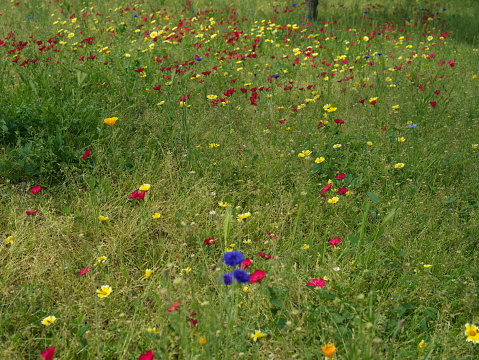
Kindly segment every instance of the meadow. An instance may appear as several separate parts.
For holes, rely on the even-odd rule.
[[[478,4],[472,0],[327,1],[320,3],[318,21],[307,20],[305,4],[279,0],[206,1],[122,0],[7,0],[0,2],[0,359],[199,359],[359,359],[479,359],[478,265],[479,245],[479,111]]]

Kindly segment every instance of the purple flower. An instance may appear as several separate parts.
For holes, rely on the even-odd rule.
[[[235,279],[238,283],[248,283],[250,280],[250,276],[245,270],[241,269],[236,269],[233,271],[233,275]]]
[[[240,264],[245,260],[244,256],[241,252],[233,250],[225,253],[223,259],[224,263],[229,266],[234,267]]]
[[[224,273],[223,276],[223,281],[225,285],[231,285],[233,278],[233,274],[231,273]]]

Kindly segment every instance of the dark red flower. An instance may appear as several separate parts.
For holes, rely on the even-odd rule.
[[[36,185],[38,186],[35,186],[30,189],[30,193],[35,194],[36,194],[42,190],[42,187],[40,185]]]
[[[433,92],[435,93],[434,94],[438,95],[442,92],[438,90],[437,90]]]
[[[206,244],[216,244],[216,240],[213,238],[208,238],[206,239],[205,239],[202,241]]]
[[[450,59],[448,62],[448,63],[450,67],[454,67],[455,65],[455,64],[454,60]]]
[[[34,215],[38,213],[39,211],[39,209],[35,210],[31,209],[28,209],[26,212],[27,215]]]
[[[252,263],[251,259],[247,258],[239,265],[237,266],[241,269],[242,269],[246,270]]]
[[[267,235],[271,237],[271,238],[278,239],[278,236],[270,232],[267,232]]]
[[[359,100],[358,103],[362,103],[361,104],[365,102],[365,99],[361,99],[363,100]]]
[[[49,360],[53,359],[55,352],[55,348],[53,345],[52,347],[48,348],[43,351],[41,355],[44,360]]]
[[[158,85],[158,86],[153,88],[153,90],[160,90],[162,86],[163,85]]]
[[[259,252],[258,255],[263,258],[266,259],[272,259],[273,257],[273,256]]]
[[[265,275],[265,271],[261,270],[256,270],[255,272],[250,275],[250,283],[258,283],[262,281],[264,279]]]
[[[139,360],[154,360],[154,355],[152,351],[153,350],[149,350],[145,353],[140,355],[138,359]]]
[[[92,270],[91,269],[90,267],[85,267],[87,268],[83,268],[77,273],[80,275],[85,275]]]
[[[338,119],[334,119],[334,122],[338,124],[343,124],[346,122],[344,120]]]
[[[433,101],[434,102],[430,102],[430,104],[433,108],[434,107],[438,104],[437,103]]]
[[[370,102],[371,105],[375,105],[377,101],[375,100],[371,101]]]
[[[88,158],[89,157],[91,152],[90,149],[86,149],[84,153],[81,158],[84,159]]]
[[[142,200],[144,197],[146,193],[146,191],[142,191],[136,190],[132,192],[131,195],[128,196],[129,199],[138,200]]]
[[[341,173],[335,176],[336,180],[344,180],[345,178],[345,174],[343,173]]]
[[[348,191],[346,187],[341,187],[343,188],[339,188],[337,192],[338,192],[339,195],[345,195],[347,192]]]
[[[339,238],[334,238],[330,240],[327,242],[331,245],[336,245],[340,243],[341,241],[341,239]]]

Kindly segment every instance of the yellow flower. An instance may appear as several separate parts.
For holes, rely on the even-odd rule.
[[[298,157],[306,157],[310,155],[311,155],[312,152],[309,150],[303,150],[302,152],[298,154]]]
[[[405,138],[403,137],[398,137],[397,140],[399,142],[404,142],[405,140]]]
[[[103,285],[102,284],[101,289],[97,290],[97,293],[98,297],[103,298],[107,297],[111,294],[112,290],[110,286],[108,285]]]
[[[307,244],[303,244],[302,247],[303,250],[307,250],[311,247]]]
[[[393,106],[392,107],[393,110],[398,110],[399,109],[399,105],[395,105]]]
[[[334,197],[330,199],[329,198],[328,203],[334,204],[338,202],[339,200],[339,198],[338,197]]]
[[[154,32],[151,32],[150,35],[151,38],[155,38],[159,35],[158,34],[155,30]]]
[[[215,100],[217,97],[217,95],[207,95],[207,98],[211,100]]]
[[[104,119],[104,123],[110,126],[116,125],[115,124],[118,119],[118,117],[110,117],[112,118],[108,118]]]
[[[433,40],[433,36],[428,36],[427,39],[428,41],[432,41]]]
[[[248,211],[248,213],[239,214],[237,217],[238,221],[241,221],[251,216],[251,215]]]
[[[183,275],[181,276],[189,274],[191,272],[191,268],[187,267],[187,268],[181,270],[180,275]]]
[[[322,352],[324,356],[328,358],[332,358],[334,355],[337,349],[334,345],[330,344],[329,344],[322,346]]]
[[[6,238],[5,241],[6,244],[13,244],[14,238],[13,236],[10,236]]]
[[[465,324],[465,329],[466,327],[465,334],[467,336],[466,341],[470,341],[475,343],[479,343],[479,328],[478,328],[474,325],[469,324]]]
[[[248,287],[246,286],[242,288],[242,291],[248,293],[252,292],[250,291],[252,290]]]
[[[159,101],[161,102],[157,103],[157,106],[161,106],[165,104],[165,101]]]
[[[149,328],[148,327],[147,332],[154,333],[158,335],[159,333],[155,327],[151,328]]]
[[[244,240],[243,243],[246,244],[251,244],[252,242],[249,238],[248,240]]]
[[[57,319],[56,317],[52,315],[47,317],[42,320],[42,324],[46,326],[49,326],[54,323]]]
[[[363,37],[363,41],[369,41],[369,37],[365,36]]]
[[[161,214],[159,213],[154,213],[152,216],[153,219],[159,219],[161,216]]]
[[[369,146],[373,146],[373,143],[370,141],[369,140],[366,144]]]
[[[325,158],[324,157],[320,157],[315,159],[315,163],[321,163],[325,161]]]
[[[69,33],[68,36],[70,38],[74,37],[76,35],[73,33]]]
[[[423,348],[426,347],[426,344],[424,340],[421,340],[419,344],[418,345],[419,348]]]
[[[100,216],[99,215],[98,220],[102,222],[110,220],[109,219],[109,218],[104,216]]]
[[[427,268],[429,268],[433,266],[429,264],[426,264],[422,267]]]
[[[334,147],[332,148],[337,149],[339,148],[343,145],[339,144],[336,144],[332,146]]]
[[[209,146],[211,148],[216,148],[220,146],[219,144],[214,143],[210,143]]]
[[[200,342],[198,343],[202,345],[206,344],[207,341],[206,338],[202,337],[200,337],[198,341]]]
[[[404,167],[406,165],[403,163],[398,163],[393,166],[397,169],[400,169]]]
[[[261,338],[266,336],[267,335],[258,330],[256,330],[255,333],[251,334],[251,338],[252,337],[254,341],[257,341],[257,339]]]
[[[144,280],[148,278],[153,274],[153,270],[149,269],[146,269],[145,271],[145,275],[140,279],[143,280]]]
[[[125,58],[129,58],[132,56],[130,54],[126,53],[125,52],[125,56],[124,54]]]
[[[151,185],[149,184],[142,184],[144,185],[140,186],[139,190],[142,191],[146,191],[150,189]]]
[[[472,144],[472,148],[478,148],[479,146],[479,144]]]
[[[218,205],[223,208],[227,208],[232,206],[231,205],[225,202],[219,202]]]

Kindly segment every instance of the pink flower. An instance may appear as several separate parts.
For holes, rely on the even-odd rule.
[[[241,269],[242,269],[246,270],[252,263],[251,259],[248,258],[246,259],[239,265],[237,266]]]
[[[81,158],[81,159],[85,159],[89,157],[91,152],[90,149],[86,149],[84,153]]]
[[[272,259],[273,257],[273,256],[259,252],[258,255],[263,258],[266,259]]]
[[[35,186],[30,189],[30,193],[35,194],[36,194],[42,190],[42,187],[40,185],[36,185],[38,186]]]
[[[129,199],[138,200],[142,200],[144,197],[146,193],[146,191],[142,191],[136,190],[132,192],[131,195],[128,196]]]
[[[264,279],[265,275],[265,271],[261,270],[256,270],[255,272],[250,275],[250,283],[258,283],[262,281]]]
[[[216,244],[216,240],[213,238],[208,238],[206,239],[205,239],[202,241],[206,244]]]
[[[338,180],[344,180],[345,178],[345,174],[341,173],[337,175],[334,177]]]
[[[271,237],[271,238],[278,239],[278,236],[270,232],[267,232],[267,235]]]
[[[321,192],[325,192],[331,189],[332,185],[333,184],[327,184],[327,185],[323,187],[320,191]]]
[[[41,355],[44,360],[49,360],[53,359],[55,352],[55,348],[53,345],[52,347],[48,348],[43,351]]]
[[[34,215],[38,213],[39,211],[39,209],[35,210],[31,209],[27,209],[29,210],[26,210],[26,214],[29,215]]]
[[[80,275],[85,275],[92,270],[91,269],[90,267],[85,267],[87,268],[83,268],[77,273]]]
[[[341,242],[341,238],[334,238],[330,240],[327,242],[331,245],[336,245],[340,243]]]
[[[140,355],[138,359],[139,360],[154,360],[154,355],[152,351],[150,350],[149,350],[145,353]]]
[[[343,188],[339,188],[337,192],[338,192],[339,195],[345,195],[347,192],[348,191],[346,187],[341,187]]]
[[[450,59],[448,62],[448,63],[450,67],[454,67],[455,65],[455,64],[454,60]]]
[[[179,301],[175,302],[172,306],[173,307],[168,308],[167,311],[167,312],[171,312],[179,308],[181,301]]]
[[[316,279],[312,279],[306,284],[313,287],[318,287],[323,288],[325,285],[325,280],[321,278],[314,278]]]

